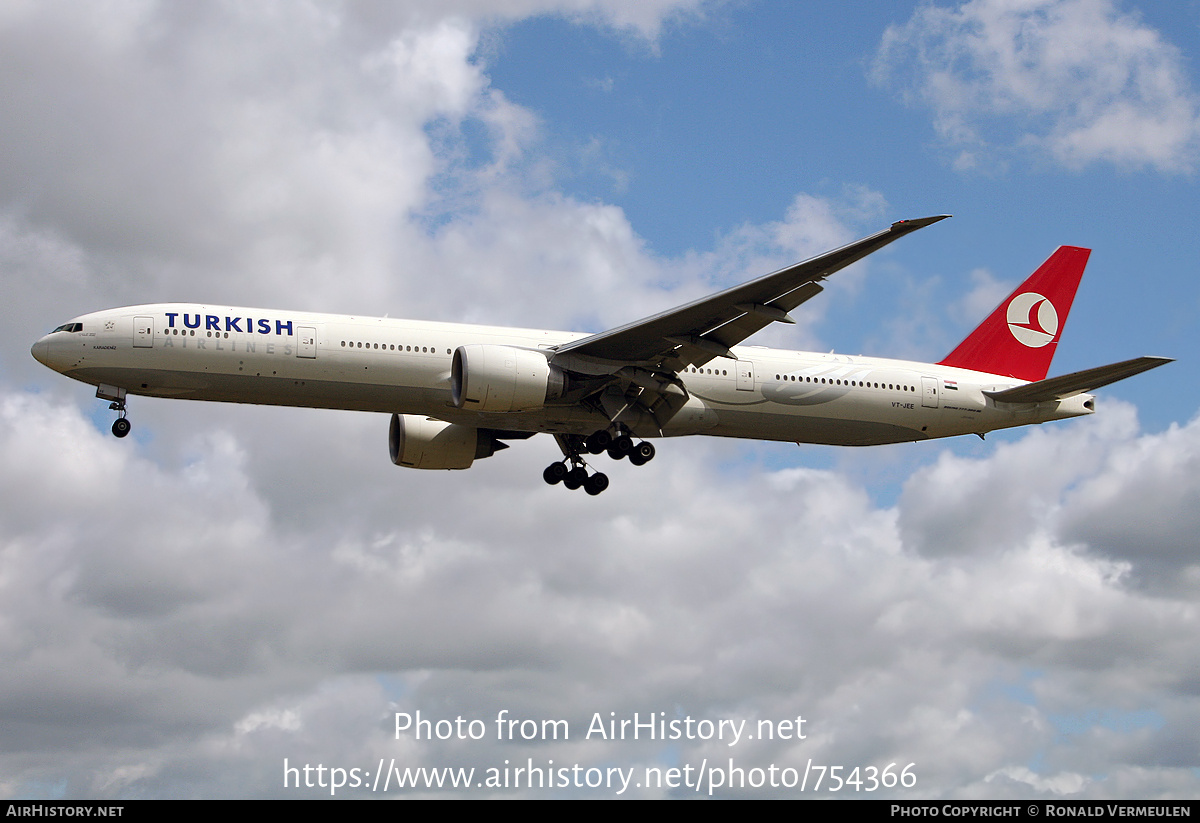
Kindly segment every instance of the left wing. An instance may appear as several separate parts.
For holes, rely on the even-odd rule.
[[[730,349],[774,321],[794,323],[788,312],[823,290],[819,281],[909,233],[950,216],[942,215],[895,222],[888,229],[811,259],[639,321],[559,346],[551,360],[569,369],[578,369],[582,361],[598,361],[618,368],[622,365],[676,371],[688,365],[699,365],[719,356],[736,359]],[[597,374],[607,369],[585,369]]]

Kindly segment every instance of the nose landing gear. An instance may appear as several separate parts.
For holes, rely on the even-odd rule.
[[[123,438],[128,435],[131,430],[131,424],[125,415],[126,413],[123,407],[118,409],[116,403],[113,403],[109,409],[119,410],[121,415],[114,422],[111,429],[114,436],[118,438]]]
[[[132,427],[126,416],[126,408],[125,404],[126,390],[119,387],[99,385],[96,394],[97,398],[112,401],[108,409],[118,412],[119,416],[114,422],[111,429],[114,436],[121,439],[128,435]]]

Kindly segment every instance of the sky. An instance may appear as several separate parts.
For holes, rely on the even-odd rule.
[[[1197,172],[1200,165],[1200,4],[1065,0],[804,4],[678,0],[466,0],[249,4],[123,0],[89,3],[0,1],[0,694],[0,795],[6,798],[605,797],[1173,798],[1200,794],[1200,418]],[[535,437],[461,472],[415,472],[388,462],[386,415],[131,398],[132,436],[113,439],[107,402],[33,361],[28,348],[40,335],[80,314],[125,304],[186,301],[599,332],[806,258],[910,217],[954,214],[838,274],[790,327],[763,330],[751,344],[938,361],[1061,243],[1094,249],[1051,375],[1150,354],[1178,361],[1098,392],[1097,415],[979,438],[857,449],[690,438],[661,441],[652,464],[606,468],[613,485],[597,498],[545,486],[539,472],[559,454],[552,439]],[[397,788],[394,769],[476,769],[469,787]],[[677,720],[678,736],[608,737],[596,724]],[[549,785],[529,787],[515,768],[551,769]]]

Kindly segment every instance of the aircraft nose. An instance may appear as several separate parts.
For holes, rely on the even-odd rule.
[[[31,352],[33,357],[44,365],[50,367],[49,357],[50,357],[48,336],[44,336],[32,345]]]

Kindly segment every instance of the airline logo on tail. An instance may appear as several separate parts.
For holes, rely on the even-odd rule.
[[[1040,348],[1053,341],[1059,328],[1058,313],[1049,299],[1035,292],[1024,292],[1014,297],[1008,305],[1007,320],[1009,331],[1018,342],[1030,348]]]
[[[941,364],[985,373],[1008,376],[1032,382],[1044,379],[1047,375],[1060,333],[1065,323],[1090,253],[1088,249],[1063,245],[1058,249],[975,329]]]

